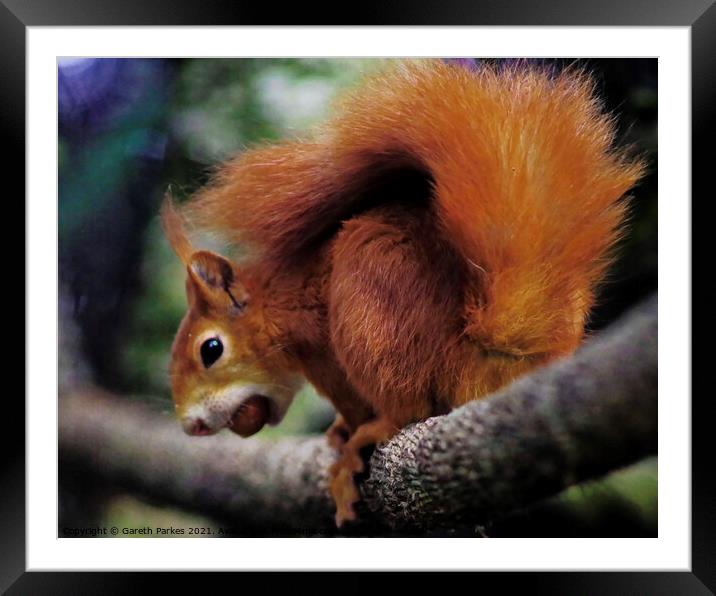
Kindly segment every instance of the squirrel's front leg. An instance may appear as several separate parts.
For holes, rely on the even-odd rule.
[[[335,449],[340,450],[350,438],[351,434],[351,428],[341,414],[337,413],[333,423],[331,425],[325,432],[328,444]]]
[[[358,427],[341,448],[341,455],[339,459],[330,469],[330,489],[337,509],[335,518],[338,528],[347,520],[356,520],[356,515],[353,505],[360,500],[360,495],[354,476],[364,470],[364,463],[361,457],[360,450],[364,447],[387,441],[399,431],[399,427],[386,417],[376,417]]]

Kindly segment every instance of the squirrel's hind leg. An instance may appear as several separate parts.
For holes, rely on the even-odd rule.
[[[359,450],[365,447],[387,441],[399,431],[399,427],[389,419],[385,417],[377,417],[359,426],[341,449],[340,459],[330,467],[330,490],[337,508],[335,518],[338,528],[346,521],[357,519],[353,505],[360,500],[360,495],[354,476],[364,470],[364,464]]]

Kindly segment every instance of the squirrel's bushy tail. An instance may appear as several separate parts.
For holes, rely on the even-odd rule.
[[[188,216],[201,225],[230,233],[234,240],[254,243],[267,259],[285,263],[334,230],[344,219],[377,199],[409,201],[414,179],[422,176],[440,225],[473,274],[465,290],[465,333],[488,349],[523,356],[571,349],[579,342],[596,283],[603,277],[609,250],[617,237],[626,210],[621,198],[642,175],[643,165],[613,147],[615,128],[611,117],[603,113],[589,77],[574,69],[559,73],[521,64],[500,68],[484,66],[471,70],[437,60],[398,63],[343,98],[334,117],[313,138],[247,152],[218,171],[213,184],[188,205]],[[370,194],[387,179],[398,181],[386,192]],[[400,180],[404,180],[406,192],[400,194]]]

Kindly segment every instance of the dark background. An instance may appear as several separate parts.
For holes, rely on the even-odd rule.
[[[210,166],[253,143],[298,135],[325,116],[332,95],[378,64],[375,60],[291,59],[200,59],[170,60],[84,59],[58,62],[60,303],[60,393],[92,384],[111,391],[122,399],[141,399],[161,411],[172,412],[167,376],[169,346],[185,307],[182,269],[162,238],[156,216],[163,193],[169,188],[181,201],[206,181]],[[589,327],[597,331],[657,287],[657,62],[653,59],[583,59],[576,62],[593,73],[606,108],[618,115],[620,142],[630,144],[649,161],[649,173],[634,191],[629,228],[608,281],[602,289]],[[486,531],[495,536],[626,535],[656,535],[656,463],[650,460],[598,483],[573,489],[555,499]],[[116,491],[90,490],[81,499],[72,483],[64,483],[61,470],[60,525],[77,515],[79,510],[92,511],[93,520],[110,525],[151,525],[192,523],[196,518]],[[308,386],[298,398],[284,424],[261,434],[303,434],[323,431],[331,417],[330,409]],[[575,60],[542,60],[558,68]]]

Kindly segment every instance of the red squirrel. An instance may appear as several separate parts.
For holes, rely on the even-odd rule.
[[[337,409],[337,419],[326,434],[341,455],[329,472],[338,525],[354,518],[359,494],[353,476],[364,468],[359,449],[388,440],[404,426],[486,396],[527,371],[576,350],[584,334],[585,321],[623,225],[627,206],[623,196],[643,174],[643,163],[615,145],[615,120],[603,111],[589,76],[575,68],[557,72],[531,65],[482,66],[472,69],[438,60],[398,62],[369,77],[337,103],[334,114],[308,138],[249,149],[218,168],[211,182],[180,208],[165,200],[162,212],[164,233],[186,267],[188,308],[172,347],[171,382],[177,413],[187,434],[206,436],[227,426],[244,437],[280,420],[305,379]],[[229,241],[251,250],[240,264],[212,252],[192,248],[184,224],[225,234]]]

